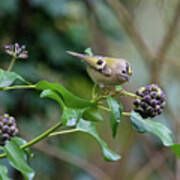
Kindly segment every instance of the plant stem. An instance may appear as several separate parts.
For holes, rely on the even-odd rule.
[[[125,116],[129,117],[130,116],[130,112],[122,112],[122,115]]]
[[[63,125],[61,124],[63,123],[59,122],[52,127],[37,137],[32,140],[26,144],[21,146],[21,147],[19,148],[24,149],[33,145],[47,137],[47,136],[61,126]],[[0,158],[2,158],[6,157],[6,153],[2,153],[4,154],[0,154]]]
[[[99,108],[106,111],[110,112],[111,110],[108,108],[101,105],[98,105]],[[130,116],[130,112],[122,112],[122,115],[125,116],[129,117]]]
[[[26,144],[20,147],[23,149],[24,149],[35,144],[45,138],[51,133],[61,126],[63,125],[61,124],[63,123],[59,122],[52,127],[43,133],[39,136],[32,140]]]
[[[80,130],[78,129],[75,128],[75,129],[64,130],[62,131],[52,133],[48,135],[49,137],[58,135],[62,134],[66,134],[76,132]]]
[[[110,112],[110,109],[104,106],[100,105],[98,105],[99,108],[106,111]]]
[[[121,95],[126,96],[127,96],[140,99],[141,97],[136,95],[136,94],[129,92],[128,92],[124,90],[123,89],[120,93]]]
[[[15,63],[16,59],[16,57],[13,57],[9,66],[7,70],[7,71],[11,71]]]
[[[3,91],[7,90],[20,89],[32,89],[36,87],[35,85],[15,85],[17,86],[3,87],[2,89]]]
[[[95,102],[98,102],[102,100],[107,98],[109,96],[114,96],[118,95],[123,96],[128,96],[134,98],[141,99],[141,97],[136,95],[136,94],[123,90],[119,91],[115,91],[111,92],[107,95],[99,96],[96,100],[95,98]]]

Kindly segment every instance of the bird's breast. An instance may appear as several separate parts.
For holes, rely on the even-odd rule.
[[[98,84],[111,85],[117,85],[123,83],[123,82],[119,80],[115,73],[114,74],[113,70],[110,76],[107,76],[93,68],[89,66],[87,66],[87,71],[89,75],[94,82]]]

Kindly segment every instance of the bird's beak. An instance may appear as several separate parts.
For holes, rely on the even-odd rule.
[[[128,64],[130,63],[126,63],[126,71],[129,76],[133,75],[132,74],[132,69],[130,65]]]
[[[67,53],[71,55],[79,58],[82,59],[86,60],[88,56],[83,54],[78,53],[70,51],[66,51]]]
[[[130,66],[129,65],[128,71],[128,75],[132,76],[130,75],[132,75],[132,70]]]

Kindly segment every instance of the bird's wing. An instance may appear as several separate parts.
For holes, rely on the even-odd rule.
[[[101,73],[102,73],[106,76],[111,76],[112,75],[112,71],[106,64],[102,70],[101,69]]]

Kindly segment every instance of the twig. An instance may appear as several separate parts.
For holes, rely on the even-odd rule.
[[[116,15],[118,20],[119,20],[120,24],[122,23],[127,32],[129,36],[132,40],[134,43],[134,44],[140,53],[140,55],[142,55],[144,59],[152,59],[152,55],[149,48],[148,48],[143,39],[140,35],[136,28],[132,18],[125,7],[124,7],[120,1],[116,0],[106,0],[106,1],[114,11]]]
[[[129,36],[132,40],[137,49],[145,60],[147,59],[151,61],[153,61],[153,59],[162,59],[162,62],[164,59],[167,63],[172,65],[174,69],[175,68],[178,69],[179,67],[175,61],[173,62],[172,62],[170,57],[165,57],[165,56],[161,58],[161,56],[158,52],[158,54],[154,54],[153,52],[150,52],[150,50],[146,44],[145,43],[139,32],[137,30],[135,26],[132,18],[129,14],[125,7],[119,1],[115,0],[106,0],[107,2],[114,11],[120,24],[123,24],[125,29],[126,29]],[[163,41],[163,44],[166,43],[166,45],[160,46],[159,50],[162,51],[167,51],[173,39],[172,35],[173,35],[173,37],[176,32],[177,25],[175,25],[177,20],[179,19],[179,14],[180,10],[177,10],[179,9],[179,5],[178,5],[175,17],[174,20],[171,25],[171,29],[173,26],[173,30],[171,32],[169,28],[165,37]],[[159,73],[158,69],[157,70]]]
[[[104,54],[108,54],[109,49],[105,33],[104,32],[102,29],[100,20],[98,14],[98,12],[96,8],[95,1],[91,0],[86,0],[84,2],[87,8],[87,21],[89,22],[90,26],[89,26],[91,33],[91,42],[93,43],[93,47],[94,47],[97,53]]]
[[[74,165],[84,170],[90,174],[93,177],[97,180],[111,180],[111,178],[99,168],[87,161],[77,157],[68,152],[64,151],[61,149],[57,149],[54,147],[50,146],[46,143],[39,143],[41,144],[36,144],[34,147],[38,150],[51,156],[61,161],[65,161],[66,162]]]
[[[157,52],[157,54],[154,60],[153,61],[151,68],[153,73],[152,72],[152,77],[151,82],[159,82],[160,64],[162,70],[162,66],[165,62],[165,57],[170,47],[171,46],[176,34],[178,26],[180,19],[180,0],[177,5],[177,6],[174,17],[171,24],[170,23],[168,30],[167,28],[167,33],[166,33],[164,38]]]
[[[180,66],[179,58],[178,57],[166,56],[164,59],[167,64],[171,66],[179,73],[180,71],[179,72]]]

